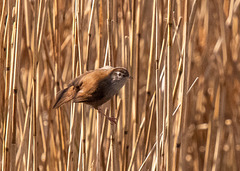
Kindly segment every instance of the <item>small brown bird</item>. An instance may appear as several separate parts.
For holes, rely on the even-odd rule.
[[[67,102],[71,100],[76,103],[84,103],[90,105],[96,109],[102,114],[107,117],[107,119],[116,124],[117,118],[107,116],[101,110],[100,106],[112,98],[123,86],[129,78],[133,78],[128,73],[127,69],[119,67],[113,68],[115,67],[106,66],[101,68],[94,70],[89,71],[81,75],[74,79],[69,83],[68,87],[58,92],[55,104],[54,104],[53,108],[57,108]]]

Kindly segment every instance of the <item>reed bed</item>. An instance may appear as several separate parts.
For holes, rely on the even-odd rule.
[[[0,145],[0,163],[2,171],[15,170],[76,170],[80,171],[89,170],[112,170],[116,171],[139,170],[155,170],[159,171],[186,170],[204,171],[213,170],[240,170],[240,36],[240,0],[183,0],[156,0],[148,1],[134,0],[130,1],[94,0],[41,0],[0,0]],[[134,79],[129,81],[114,98],[104,105],[105,113],[118,118],[118,123],[113,125],[105,118],[100,115],[92,108],[83,104],[68,103],[57,109],[52,108],[57,92],[68,84],[70,80],[87,71],[101,67],[106,65],[126,67]]]

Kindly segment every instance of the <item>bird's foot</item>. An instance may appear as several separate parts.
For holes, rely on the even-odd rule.
[[[117,124],[118,118],[112,117],[109,116],[105,114],[101,108],[98,108],[98,112],[104,116],[109,120],[112,125],[115,124]]]
[[[117,118],[113,117],[106,117],[110,122],[110,124],[114,125],[112,124],[117,124]]]

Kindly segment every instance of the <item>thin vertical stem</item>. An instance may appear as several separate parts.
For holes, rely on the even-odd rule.
[[[131,36],[130,53],[130,64],[132,67],[130,72],[133,73],[134,72],[131,72],[133,69],[134,53],[135,53],[134,47],[135,49],[135,33],[136,29],[135,22],[135,12],[136,4],[136,0],[132,0],[132,11],[131,16],[132,14],[131,23]],[[136,112],[137,112],[135,107],[133,107],[132,110],[133,114],[132,118],[133,124],[133,131],[132,146],[134,146],[136,141],[137,136],[138,122],[138,117]],[[132,96],[133,104],[131,105],[135,105],[136,103],[133,102],[137,100],[135,96]],[[133,170],[135,170],[135,161],[133,161]],[[136,93],[134,91],[133,92],[136,96]],[[132,83],[131,86],[133,86]]]
[[[167,20],[168,28],[168,37],[167,42],[168,40],[167,51],[167,73],[165,73],[165,75],[167,78],[167,87],[165,87],[167,90],[167,114],[168,118],[167,123],[167,144],[168,150],[167,166],[167,170],[170,171],[172,170],[172,149],[171,151],[172,145],[172,139],[171,135],[172,127],[172,113],[173,109],[172,90],[172,49],[172,8],[172,0],[168,0],[168,16]]]
[[[6,74],[6,79],[5,88],[6,86],[5,95],[5,106],[3,126],[3,135],[4,143],[3,147],[2,164],[2,171],[9,170],[9,138],[11,134],[11,131],[9,131],[11,122],[10,112],[9,113],[10,108],[10,104],[9,104],[11,100],[10,98],[12,87],[12,74],[11,74],[13,70],[13,60],[11,57],[11,52],[12,48],[11,44],[12,42],[11,40],[13,35],[12,32],[12,27],[13,29],[12,22],[12,8],[13,4],[12,0],[9,0],[7,5],[8,17],[7,28],[8,26],[7,35],[7,43],[6,62],[6,69],[7,67]],[[11,62],[9,65],[9,60],[11,60]]]
[[[71,107],[70,120],[69,137],[68,158],[67,156],[67,171],[72,170],[72,151],[73,141],[74,133],[73,129],[75,113],[75,103],[72,103],[71,101]],[[72,79],[74,79],[76,74],[75,73],[75,69],[76,63],[75,65],[76,57],[76,47],[77,49],[76,40],[76,28],[75,17],[74,2],[71,3],[73,3],[73,7],[72,7],[74,12],[73,13],[73,17],[72,34]]]
[[[182,161],[182,169],[184,170],[186,169],[186,165],[184,161],[185,159],[186,150],[187,146],[186,144],[182,142],[183,140],[182,138],[183,134],[186,130],[186,125],[187,99],[186,93],[188,89],[189,81],[189,65],[188,48],[189,36],[188,31],[189,33],[188,26],[188,21],[189,23],[188,16],[188,0],[185,0],[184,9],[185,7],[184,14],[184,22],[183,41],[183,72],[182,85],[183,83],[182,90],[181,104],[180,117],[180,123],[179,138],[178,142],[179,146],[181,142],[182,157],[181,155]]]
[[[158,164],[156,166],[156,170],[159,171],[160,169],[160,143],[158,142],[160,134],[160,118],[159,101],[159,70],[158,65],[159,67],[158,51],[158,6],[157,1],[154,2],[156,3],[155,5],[156,21],[155,19],[156,25],[156,36],[155,53],[155,57],[156,75],[156,139],[157,143],[156,148],[156,160]]]
[[[140,68],[139,64],[140,56],[140,40],[141,36],[140,29],[140,25],[141,7],[141,0],[138,0],[137,11],[137,18],[136,25],[137,23],[136,32],[136,44],[135,67],[135,71],[134,80],[135,78],[134,85],[134,93],[135,103],[133,104],[135,109],[135,115],[137,126],[138,124],[138,118],[137,118],[139,115],[139,82],[139,72]],[[136,159],[137,165],[140,165],[140,156],[138,156],[138,150],[137,152]],[[133,36],[133,40],[135,37],[135,33]]]
[[[14,64],[13,89],[13,101],[12,105],[13,105],[12,124],[12,134],[11,157],[10,162],[11,160],[11,170],[15,170],[16,168],[15,164],[16,160],[16,142],[17,136],[16,132],[17,126],[16,128],[17,123],[16,119],[17,115],[17,97],[18,89],[19,71],[19,63],[21,43],[22,19],[22,2],[23,1],[19,0],[17,4],[17,11],[16,24],[17,22],[16,31],[15,47],[14,52]]]
[[[148,65],[147,78],[145,94],[144,111],[144,115],[146,119],[146,122],[144,132],[145,136],[143,137],[148,137],[146,136],[147,132],[147,127],[149,123],[149,120],[147,116],[149,112],[149,103],[151,94],[150,89],[150,82],[152,71],[152,62],[154,43],[154,36],[155,26],[156,20],[155,22],[156,14],[156,0],[154,0],[153,3],[152,21],[151,32],[150,49],[150,51],[148,61]],[[146,143],[145,149],[145,153],[144,156],[148,155],[147,154],[147,150],[146,149],[148,148]]]
[[[92,20],[94,12],[95,6],[95,0],[92,0],[92,4],[90,16],[88,30],[88,35],[87,44],[87,48],[86,53],[87,51],[86,56],[87,61],[86,64],[86,70],[88,70],[89,60],[89,56],[90,44],[91,32],[91,28]]]
[[[33,145],[33,171],[36,171],[37,169],[37,133],[36,128],[37,128],[36,124],[37,120],[36,115],[37,115],[36,106],[36,97],[37,89],[36,80],[38,56],[37,55],[37,21],[38,15],[37,11],[38,7],[38,3],[39,2],[35,1],[34,6],[35,17],[34,20],[34,30],[33,34],[34,34],[33,51],[33,81],[33,97],[32,120],[32,127]]]

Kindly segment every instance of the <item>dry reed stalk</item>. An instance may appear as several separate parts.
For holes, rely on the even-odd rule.
[[[5,67],[6,61],[6,35],[4,30],[5,30],[6,30],[6,26],[7,24],[3,24],[4,21],[3,20],[6,15],[6,0],[4,0],[3,2],[2,0],[2,5],[1,9],[2,11],[0,21],[0,47],[3,47],[0,50],[0,80],[4,80],[4,76],[5,72],[3,72],[7,69]],[[0,113],[2,114],[0,118],[0,127],[4,129],[3,126],[5,123],[5,114],[4,107],[5,93],[4,91],[0,91]],[[0,85],[0,89],[3,90],[5,90],[5,82],[3,81],[1,81]],[[4,149],[1,149],[0,152],[1,154],[2,150]],[[4,25],[5,25],[5,29],[4,29]],[[0,160],[2,159],[1,157]]]
[[[75,113],[75,103],[72,103],[71,106],[70,121],[70,131],[69,144],[68,151],[67,166],[67,171],[71,170],[73,166],[72,167],[73,162],[72,164],[73,161],[72,156],[73,158],[72,154],[73,140],[75,130],[74,132],[73,128]]]
[[[4,109],[0,119],[0,141],[3,145],[0,158],[2,170],[34,170],[33,165],[41,170],[51,170],[55,168],[59,170],[72,170],[112,169],[126,170],[135,162],[133,170],[165,170],[169,165],[166,157],[170,154],[167,147],[169,141],[166,137],[169,116],[174,118],[170,125],[172,132],[170,143],[172,154],[172,170],[186,169],[195,170],[238,170],[239,166],[236,159],[239,155],[238,134],[239,101],[237,95],[240,91],[239,86],[238,52],[239,48],[239,21],[238,9],[240,0],[225,0],[217,3],[210,1],[172,1],[173,21],[171,54],[173,63],[172,68],[174,109],[171,116],[167,114],[169,105],[167,97],[168,80],[164,88],[163,75],[168,79],[167,57],[164,66],[163,61],[166,55],[165,41],[168,23],[166,22],[167,10],[163,10],[168,1],[110,1],[110,11],[105,1],[95,1],[96,13],[92,15],[93,30],[89,39],[89,22],[93,1],[78,0],[71,2],[64,0],[60,2],[56,1],[0,0],[1,7],[0,26],[0,63],[0,86],[4,86],[0,92],[0,101]],[[101,68],[102,63],[126,67],[134,79],[128,82],[119,95],[114,98],[111,105],[111,115],[119,117],[118,126],[111,127],[105,118],[100,124],[101,129],[97,128],[97,120],[93,109],[78,104],[75,111],[82,114],[74,117],[77,123],[73,123],[73,117],[69,116],[71,108],[68,103],[56,111],[50,109],[57,91],[65,86],[72,74],[72,79],[82,73],[87,61],[88,68]],[[143,132],[138,141],[138,145],[131,139],[140,132],[137,122],[145,117]],[[35,147],[33,147],[33,131],[35,125],[37,135],[34,139],[37,144],[37,155],[34,162],[32,157]],[[24,22],[21,26],[23,30],[18,29],[18,10],[24,13]],[[33,124],[33,110],[36,110],[36,124]],[[96,168],[96,159],[100,159],[100,167]],[[21,31],[21,41],[16,40]],[[153,68],[153,54],[156,60]],[[166,90],[164,99],[162,89]],[[182,15],[184,24],[180,24]],[[106,48],[106,57],[102,56]],[[66,150],[70,146],[70,155]],[[141,113],[133,118],[133,114]],[[98,148],[100,156],[96,156]],[[158,97],[153,93],[157,90]],[[23,3],[21,9],[18,3]],[[69,146],[69,136],[72,140]],[[153,11],[148,8],[154,6]],[[188,86],[191,80],[192,85]],[[68,165],[68,155],[70,160]],[[17,152],[15,157],[15,148]]]
[[[218,2],[219,21],[220,29],[220,33],[222,41],[222,61],[219,62],[219,79],[220,84],[218,88],[219,98],[217,102],[216,108],[218,108],[216,112],[214,114],[213,119],[214,125],[216,124],[217,129],[215,146],[213,158],[213,164],[212,169],[213,171],[220,170],[221,154],[222,148],[223,148],[225,132],[224,127],[225,114],[226,98],[226,88],[225,77],[223,73],[226,73],[227,67],[228,56],[227,41],[226,35],[225,24],[223,6],[222,2]]]
[[[86,137],[86,120],[84,112],[84,108],[83,104],[81,104],[81,109],[80,109],[82,116],[81,129],[80,144],[81,144],[79,147],[79,153],[78,170],[81,168],[83,169],[81,170],[86,170],[86,143],[85,145]],[[78,51],[78,55],[79,71],[80,75],[83,74],[83,60],[81,54],[81,45],[80,41],[81,33],[80,24],[78,23],[82,22],[80,20],[80,1],[78,0],[75,4],[76,17],[75,22],[76,20],[75,26],[77,26],[77,37]],[[80,167],[81,161],[82,163],[82,167]],[[82,153],[81,155],[81,151],[82,149]]]
[[[156,149],[156,162],[159,163],[159,164],[156,165],[156,169],[157,171],[160,170],[160,147],[160,143],[158,143],[159,138],[160,134],[160,115],[159,98],[160,94],[159,89],[159,70],[158,65],[159,67],[158,50],[158,5],[156,0],[155,2],[155,15],[156,13],[155,22],[156,22],[155,25],[156,29],[155,34],[156,37],[155,42],[156,40],[155,47],[155,71],[156,77],[155,75],[156,85],[156,118],[156,138],[157,142]]]
[[[1,10],[2,10],[0,22],[0,31],[1,37],[3,33],[3,29],[4,23],[3,25],[4,19],[5,16],[6,18],[6,10],[5,12],[6,6],[6,0],[4,0],[3,2],[2,0],[2,5]],[[2,44],[2,36],[1,39],[0,38]]]
[[[101,149],[102,142],[101,144],[102,129],[105,127],[101,124],[105,123],[103,121],[103,117],[97,111],[97,142],[96,159],[96,170],[98,170],[102,168],[101,165],[102,158],[101,151],[102,147]],[[99,9],[99,13],[97,13],[98,18],[99,22],[99,31],[100,37],[99,35],[98,53],[98,57],[97,57],[99,61],[98,60],[98,64],[100,67],[100,62],[101,56],[100,58],[101,52],[101,44],[102,34],[101,36],[102,28],[102,22],[103,18],[102,13],[102,1],[100,0],[99,3],[99,8],[96,9]],[[107,61],[107,57],[105,54],[105,60],[103,61]],[[104,62],[104,67],[106,64],[106,62]],[[106,47],[106,51],[107,53],[107,49]],[[108,47],[108,44],[107,45]]]
[[[12,18],[12,12],[13,2],[10,0],[9,0],[7,6],[7,12],[8,16],[9,16],[7,20],[7,24],[6,28],[9,29],[5,32],[5,36],[7,33],[7,39],[6,50],[7,48],[6,57],[6,69],[5,92],[5,103],[4,107],[5,107],[3,119],[3,138],[4,142],[3,143],[2,166],[2,170],[9,170],[9,140],[8,140],[10,135],[9,134],[9,107],[11,88],[12,80],[10,72],[11,72],[13,68],[12,62],[9,65],[9,63],[10,59],[12,61],[11,54],[12,47],[11,49],[12,31],[13,28],[12,23],[13,25]]]
[[[81,126],[82,134],[81,138],[82,146],[82,169],[83,171],[86,170],[86,142],[85,144],[86,140],[86,120],[84,106],[85,105],[81,104],[82,122],[81,121],[82,128]],[[79,61],[80,66],[83,63]],[[84,73],[81,70],[80,74]],[[83,69],[83,64],[81,68]]]
[[[96,170],[101,170],[101,162],[102,158],[101,151],[101,137],[102,127],[103,119],[100,113],[97,112],[97,142],[96,157]]]
[[[98,52],[97,53],[97,59],[95,64],[95,68],[100,68],[100,67],[102,63],[101,57],[103,53],[101,52],[103,52],[102,48],[104,47],[102,45],[103,41],[103,37],[102,39],[103,33],[103,4],[102,0],[99,0],[98,3],[96,10],[97,9],[98,28],[98,31],[99,35],[97,47]]]
[[[89,122],[91,122],[87,125],[89,125],[88,129],[89,127],[89,132],[88,137],[89,137],[86,142],[87,142],[87,146],[86,150],[87,154],[86,155],[86,159],[87,169],[91,168],[89,167],[90,155],[90,150],[91,152],[93,148],[91,146],[93,134],[92,129],[93,131],[93,125],[94,127],[93,122],[94,110],[92,109],[90,109],[89,114]]]
[[[42,13],[42,19],[41,28],[39,28],[41,26],[38,26],[39,30],[41,30],[37,32],[38,38],[38,52],[40,52],[40,50],[42,42],[43,32],[45,29],[47,17],[47,4],[49,3],[48,0],[45,0],[45,3],[43,9],[41,13]]]
[[[167,94],[166,102],[167,108],[166,106],[167,112],[166,110],[167,114],[167,170],[170,171],[172,170],[172,127],[172,117],[173,105],[172,94],[173,90],[172,81],[172,74],[173,68],[172,70],[173,65],[172,52],[172,0],[168,0],[168,6],[167,19],[168,31],[167,36],[168,34],[167,43],[167,65],[165,66],[167,69],[165,73],[165,77],[166,77],[165,81],[167,81],[167,86],[164,88],[166,89],[165,93]]]
[[[103,119],[103,123],[101,132],[100,136],[101,136],[100,138],[100,142],[101,150],[103,145],[104,139],[104,134],[106,127],[107,123],[106,125],[107,121],[105,117]],[[108,117],[109,114],[109,110],[106,110],[105,113]]]
[[[22,136],[21,140],[16,156],[16,165],[18,165],[21,161],[21,156],[23,156],[25,154],[26,157],[28,155],[26,154],[28,150],[27,149],[27,132],[29,132],[30,123],[30,119],[31,103],[31,97],[30,99],[27,103],[26,106],[27,110],[26,108],[26,114],[24,124],[24,128],[22,132]],[[22,89],[21,88],[22,94],[24,93]],[[21,82],[19,79],[20,84],[21,86]],[[25,170],[27,170],[25,165]],[[28,91],[31,92],[31,91],[32,90]],[[24,159],[26,159],[25,157]]]
[[[130,127],[131,120],[132,118],[130,112],[131,114],[131,108],[129,107],[131,103],[129,99],[131,97],[130,94],[131,92],[129,83],[124,86],[123,93],[125,94],[122,96],[126,98],[124,99],[123,100],[123,120],[124,126],[123,124],[124,129],[123,144],[122,148],[123,164],[123,168],[122,170],[126,171],[127,169],[128,156],[128,152],[130,140]],[[127,68],[130,68],[130,62],[126,59],[130,59],[127,57],[129,56],[127,52],[129,52],[128,40],[127,39],[126,41],[124,37],[124,53],[125,59],[124,58],[125,64],[126,67],[127,65]],[[125,101],[127,102],[124,102]]]
[[[133,118],[131,114],[132,112],[132,102],[133,88],[133,84],[132,80],[130,80],[127,86],[127,95],[126,99],[128,100],[127,107],[127,116],[125,117],[125,121],[124,138],[125,140],[123,148],[124,148],[124,171],[126,171],[128,168],[129,157],[131,144],[132,144],[131,139],[132,133],[131,135],[132,130],[132,126]],[[126,25],[125,29],[129,36],[125,36],[124,42],[125,40],[125,45],[124,50],[125,48],[125,54],[124,54],[126,61],[127,67],[130,75],[133,75],[133,66],[132,51],[132,47],[134,43],[131,38],[132,33],[131,28],[133,29],[133,27],[131,27],[133,22],[132,17],[131,19],[132,13],[130,7],[130,2],[129,0],[126,4]]]
[[[136,43],[134,48],[136,49],[135,52],[135,65],[133,89],[134,89],[134,97],[133,102],[134,100],[133,107],[134,112],[133,119],[137,120],[136,121],[136,126],[138,126],[139,118],[140,120],[139,105],[139,72],[140,68],[139,64],[140,58],[140,39],[141,37],[140,29],[141,5],[141,0],[138,0],[137,3],[138,4],[132,7],[136,8],[134,7],[136,6],[137,9],[136,14],[136,33],[134,33],[132,38],[135,39],[136,37]],[[140,165],[141,160],[137,150],[137,152],[135,160],[136,162],[136,166]],[[135,13],[132,14],[135,15]],[[136,0],[132,0],[134,1]]]
[[[124,5],[122,1],[121,0],[120,7],[120,24],[119,28],[120,32],[121,45],[120,46],[121,50],[120,55],[121,53],[121,64],[122,66],[127,68],[125,56],[125,47],[124,24],[124,11],[123,7]],[[124,130],[125,126],[126,114],[126,87],[125,85],[122,89],[122,100],[123,98],[122,104],[123,102],[122,109],[122,114],[120,118],[120,122],[118,130],[119,129]],[[119,132],[119,138],[122,144],[122,147],[121,152],[123,152],[124,144],[124,136],[122,131],[120,134]],[[123,170],[123,161],[122,160],[120,167],[122,167],[120,170]]]
[[[16,113],[16,106],[15,107],[13,106],[15,102],[15,106],[16,104],[16,96],[17,92],[15,91],[14,90],[16,67],[16,57],[15,53],[16,45],[16,32],[17,34],[16,27],[16,20],[13,25],[12,35],[11,46],[11,57],[10,82],[9,87],[8,108],[6,128],[5,137],[5,149],[8,151],[5,151],[7,156],[6,157],[7,163],[6,169],[9,169],[9,165],[11,164],[10,169],[12,168],[12,164],[10,163],[13,159],[15,162],[15,158],[13,157],[15,154],[15,148],[9,145],[10,142],[15,141],[16,144],[16,140],[14,140],[16,135],[13,131],[14,127],[13,122],[16,118],[14,118],[14,114]],[[16,10],[15,13],[14,15],[16,15]],[[13,137],[14,134],[14,139]],[[10,155],[9,153],[10,150]]]
[[[173,42],[172,40],[173,45],[174,43],[177,38],[177,41],[179,52],[180,59],[177,72],[177,76],[176,77],[174,86],[173,91],[173,102],[175,102],[176,93],[179,86],[179,82],[182,74],[182,52],[180,50],[180,46],[178,34],[179,27],[181,23],[182,19],[183,18],[179,18],[178,24],[177,24],[175,32],[173,36]]]
[[[213,158],[213,162],[212,169],[213,171],[220,170],[220,163],[221,159],[220,154],[223,147],[224,131],[225,133],[224,128],[224,123],[225,103],[226,91],[224,86],[221,82],[218,88],[219,98],[217,102],[216,108],[218,108],[214,114],[213,118],[214,126],[215,126],[219,127],[217,129],[215,145]],[[219,126],[216,125],[219,124]]]
[[[189,22],[188,27],[189,33],[188,31],[189,36],[191,35],[193,24],[195,17],[197,9],[198,4],[199,2],[198,0],[194,0],[192,7],[192,8],[189,18]],[[180,52],[180,50],[178,51],[181,53],[180,56],[181,56],[180,59],[177,75],[176,80],[174,85],[173,94],[173,101],[175,101],[176,94],[177,88],[178,88],[180,79],[182,74],[182,52]],[[178,40],[178,38],[177,33],[179,29],[179,27],[181,23],[182,18],[179,18],[178,24],[176,28],[175,33],[173,37],[173,44],[176,36],[177,37]],[[178,46],[180,45],[179,40],[178,41],[177,39]]]
[[[82,143],[81,138],[82,140],[82,135],[83,131],[81,129],[80,136],[79,145],[78,156],[77,171],[78,171],[82,168],[83,170],[86,169],[81,167],[81,163],[83,167],[84,163],[81,162],[82,158]]]
[[[151,72],[152,65],[153,59],[152,61],[153,56],[154,40],[154,35],[156,20],[156,0],[154,0],[153,3],[152,21],[151,32],[150,49],[150,51],[148,61],[148,72],[147,77],[146,88],[145,92],[146,92],[145,96],[144,109],[144,115],[143,115],[146,119],[145,129],[144,133],[144,137],[147,137],[147,133],[149,132],[145,131],[148,129],[146,129],[149,124],[149,120],[147,116],[149,112],[149,104],[151,92],[150,94],[150,88]],[[147,151],[146,150],[148,145],[146,144],[145,148],[145,152],[144,156],[146,156]]]
[[[182,84],[183,84],[181,92],[182,92],[181,103],[180,117],[179,130],[179,136],[177,144],[178,148],[180,145],[182,152],[182,157],[181,155],[182,163],[182,169],[186,169],[186,165],[184,162],[185,154],[186,150],[186,146],[183,142],[182,135],[183,137],[183,132],[185,132],[186,128],[186,118],[187,104],[187,100],[186,93],[188,89],[189,81],[189,74],[190,70],[189,65],[190,64],[188,54],[188,46],[189,38],[188,21],[189,23],[188,16],[188,1],[185,1],[184,8],[185,8],[184,13],[184,23],[183,42],[183,73]],[[177,159],[178,157],[178,156],[180,152],[177,153]],[[177,167],[179,167],[177,162],[176,168]]]
[[[107,171],[109,170],[110,165],[111,151],[111,146],[109,146],[108,157],[107,157],[106,170]]]
[[[133,72],[134,62],[135,46],[136,48],[135,41],[135,34],[136,30],[135,21],[136,15],[135,17],[136,4],[136,0],[132,0],[132,4],[131,5],[132,9],[131,14],[131,23],[129,33],[130,31],[130,64],[131,68],[130,73],[131,75]],[[131,105],[132,105],[132,109],[131,110],[133,114],[132,119],[133,123],[132,130],[133,128],[132,141],[132,146],[134,146],[136,141],[137,136],[138,122],[138,117],[136,111],[134,111],[135,109],[134,105],[134,101],[136,101],[133,90],[134,88],[132,82],[130,89],[132,91],[131,93],[132,101],[133,101]],[[133,171],[135,168],[136,161],[133,161]]]
[[[32,74],[33,88],[33,93],[32,100],[33,98],[32,109],[32,133],[33,139],[32,137],[33,153],[33,170],[36,171],[38,166],[37,161],[37,141],[37,113],[38,111],[36,110],[37,102],[37,79],[36,81],[37,73],[38,54],[37,49],[37,24],[38,12],[37,14],[38,5],[37,1],[35,1],[34,6],[34,17],[35,15],[33,29],[33,34],[32,51],[33,55],[32,66],[32,70],[33,76]]]
[[[32,144],[32,122],[33,124],[32,119],[32,114],[30,117],[29,132],[28,147],[27,162],[27,169],[25,170],[29,171],[30,169],[33,170],[30,168],[31,160],[30,162],[32,154],[31,153],[31,147],[33,147]],[[31,108],[32,104],[31,101],[29,105]]]
[[[147,154],[148,150],[150,135],[150,133],[152,125],[152,120],[155,107],[156,99],[156,94],[154,91],[154,93],[151,100],[152,104],[151,102],[151,110],[150,114],[148,127],[147,129],[147,133],[146,142],[144,154]]]
[[[109,58],[108,58],[110,67],[111,66],[114,65],[113,47],[113,36],[112,27],[113,3],[111,0],[107,0],[107,28],[108,46],[108,52]],[[110,125],[110,143],[111,161],[111,170],[118,170],[119,168],[118,164],[115,159],[116,155],[116,143],[115,136],[114,125]],[[115,107],[116,101],[114,97],[112,100],[111,98],[111,117],[115,117]]]
[[[91,11],[89,21],[88,32],[87,47],[86,53],[87,51],[86,56],[86,61],[87,59],[86,66],[86,71],[88,70],[89,64],[89,55],[90,45],[91,31],[92,19],[94,14],[95,6],[95,0],[93,0],[92,3]]]
[[[122,89],[122,114],[119,121],[120,123],[118,126],[118,130],[120,130],[122,131],[119,131],[119,135],[118,138],[122,145],[121,152],[119,152],[121,156],[120,170],[124,170],[126,168],[125,163],[125,154],[124,152],[126,148],[126,140],[127,126],[128,126],[126,122],[128,120],[129,116],[127,116],[127,105],[128,103],[126,98],[127,98],[128,83]],[[125,28],[124,17],[124,5],[123,0],[120,4],[120,15],[121,13],[120,22],[120,26],[121,34],[120,32],[121,38],[121,53],[120,53],[122,58],[121,65],[124,67],[128,68],[127,61],[125,54],[125,33],[124,26]]]
[[[16,168],[15,164],[16,162],[16,149],[17,133],[16,135],[17,128],[17,123],[16,119],[17,115],[17,100],[19,73],[19,63],[21,44],[22,26],[22,13],[23,15],[22,8],[22,1],[18,1],[17,5],[16,3],[17,8],[16,15],[16,35],[14,51],[14,63],[13,90],[13,100],[12,104],[13,108],[12,121],[12,133],[11,152],[11,159],[10,157],[11,165],[11,170],[15,170]]]
[[[141,171],[144,167],[145,164],[152,153],[156,146],[156,144],[159,142],[156,142],[149,152],[142,164],[140,168],[137,170]]]
[[[129,171],[132,169],[133,162],[135,157],[136,150],[138,146],[139,141],[143,128],[145,122],[145,118],[143,118],[143,119],[139,128],[139,129],[136,140],[135,145],[133,149],[132,155],[130,161],[129,165],[128,170]]]
[[[75,103],[71,102],[71,106],[70,121],[70,125],[69,142],[68,152],[67,163],[67,171],[71,170],[73,167],[73,156],[72,152],[73,144],[73,140],[75,131],[73,129],[74,120],[75,116]],[[74,79],[76,75],[75,71],[76,63],[76,50],[77,46],[76,35],[76,29],[75,16],[75,12],[73,14],[73,19],[72,36],[72,79]],[[75,11],[74,9],[74,3],[73,1],[72,9]]]
[[[116,153],[117,153],[116,148],[116,136],[114,126],[116,125],[110,125],[110,144],[111,160],[111,171],[117,170],[118,171],[119,169],[119,167],[116,156],[117,156]],[[111,117],[115,117],[115,105],[116,101],[114,97],[113,98],[112,100],[111,98],[111,108],[110,106],[111,112]]]
[[[182,117],[179,121],[179,126],[178,137],[177,135],[174,141],[174,148],[176,147],[177,149],[175,154],[174,152],[173,158],[174,164],[173,168],[176,170],[180,169],[179,168],[179,157],[180,153],[181,141],[180,143],[181,139],[180,136],[182,135],[180,131],[182,127]],[[173,101],[175,101],[176,93],[177,89],[179,85],[180,78],[182,74],[183,68],[183,60],[181,56],[180,60],[178,68],[177,76],[176,79],[173,92]],[[192,29],[193,23],[195,16],[197,8],[198,3],[197,0],[195,0],[193,3],[191,13],[189,17],[189,24],[187,26],[189,31],[187,32],[188,36],[190,36]],[[186,96],[188,94],[189,90],[186,92],[185,93],[187,94],[182,94],[182,96]],[[182,53],[183,51],[185,47],[183,45]],[[178,29],[179,25],[179,23],[177,27]],[[180,117],[182,116],[180,113]],[[178,43],[179,40],[177,40]],[[182,56],[183,54],[180,55]],[[176,38],[178,39],[178,37]],[[184,93],[183,91],[182,93]]]

